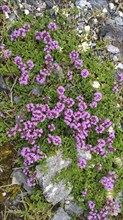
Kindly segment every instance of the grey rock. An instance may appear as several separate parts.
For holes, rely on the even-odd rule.
[[[45,0],[45,2],[48,8],[52,8],[54,5],[53,0]]]
[[[21,101],[20,97],[16,96],[13,98],[13,99],[15,103],[19,103]]]
[[[81,8],[85,7],[87,4],[88,3],[87,0],[77,0],[76,2],[76,6],[80,7]]]
[[[119,48],[116,47],[112,45],[108,45],[107,47],[107,51],[111,53],[115,54],[120,52]]]
[[[25,190],[30,194],[32,191],[32,189],[28,186],[27,181],[27,177],[23,174],[22,170],[15,170],[14,172],[13,170],[12,177],[13,177],[12,182],[14,184],[22,185]]]
[[[60,207],[57,211],[53,218],[51,219],[54,220],[70,220],[71,219],[69,215],[65,212],[63,208]]]
[[[90,153],[82,149],[78,149],[77,147],[77,157],[80,158],[80,157],[86,160],[91,160],[92,156]]]
[[[36,87],[32,90],[32,94],[36,96],[40,95],[41,93],[40,89],[38,88],[40,87]]]
[[[9,21],[11,22],[15,20],[16,19],[16,15],[13,13],[11,13],[9,17]]]
[[[109,8],[111,11],[116,9],[116,6],[112,3],[110,1],[109,5]]]
[[[66,184],[64,180],[63,180],[61,181],[57,184],[53,184],[51,183],[43,190],[43,194],[45,198],[48,202],[53,204],[54,205],[55,205],[63,200],[65,200],[71,192],[72,188],[70,185],[68,189],[66,189]]]
[[[106,8],[107,9],[108,8],[108,4],[107,0],[99,0],[101,1],[95,0],[89,0],[89,3],[94,7],[99,8],[97,9]]]
[[[0,90],[5,90],[3,91],[9,92],[10,91],[9,87],[7,87],[5,82],[4,79],[0,73]]]
[[[36,5],[36,1],[34,0],[27,0],[27,4],[34,5]]]
[[[66,190],[66,183],[64,180],[60,181],[57,185],[56,183],[54,184],[52,183],[53,177],[55,177],[57,173],[61,173],[59,172],[64,168],[66,168],[71,164],[72,160],[68,158],[66,161],[62,159],[62,152],[58,150],[57,155],[49,157],[46,161],[46,165],[42,168],[40,165],[36,166],[37,175],[37,179],[41,188],[43,189],[43,192],[44,196],[48,202],[50,202],[54,205],[63,200],[69,195],[72,189],[72,188],[70,185]]]
[[[123,18],[122,18],[118,16],[116,17],[115,18],[116,25],[123,26]]]
[[[41,185],[42,187],[42,181],[43,183],[43,184],[44,189],[47,185],[48,185],[52,178],[64,168],[68,167],[71,164],[72,160],[68,158],[66,161],[62,159],[62,153],[63,152],[59,151],[58,150],[57,155],[49,157],[48,159],[47,157],[46,164],[46,168],[48,171],[48,173],[45,173],[40,166],[36,166],[38,181],[39,181],[39,185]]]
[[[68,203],[70,204],[65,204],[65,211],[70,215],[74,214],[78,217],[81,217],[83,214],[84,210],[77,205],[73,202]]]

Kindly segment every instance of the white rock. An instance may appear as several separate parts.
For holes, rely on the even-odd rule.
[[[120,17],[123,17],[123,12],[122,11],[118,11]]]
[[[119,60],[117,56],[115,56],[117,55],[113,56],[113,61],[116,62]]]
[[[86,33],[89,33],[90,31],[90,26],[88,25],[84,27]]]
[[[103,13],[107,13],[108,12],[106,8],[104,8],[103,11]]]
[[[30,13],[29,10],[25,9],[24,11],[26,16],[27,15]]]
[[[80,157],[86,160],[91,160],[92,156],[90,153],[91,152],[86,151],[82,149],[77,149],[77,153],[79,153],[77,155],[79,159]]]
[[[3,172],[3,170],[0,166],[0,172]]]
[[[114,158],[116,164],[120,167],[122,167],[123,163],[121,159],[122,158],[116,157],[118,158]]]
[[[40,13],[41,9],[40,6],[39,8],[38,6],[37,11],[39,11]]]
[[[117,69],[123,69],[123,64],[121,63],[120,63],[114,68]]]
[[[115,54],[120,52],[119,48],[116,47],[112,45],[108,45],[107,48],[108,52]]]
[[[80,7],[81,8],[85,7],[87,4],[87,0],[77,0],[76,2],[76,6]]]
[[[109,6],[110,10],[115,10],[116,6],[112,3],[109,3]]]
[[[9,17],[8,13],[7,12],[4,13],[6,18],[7,20]]]
[[[5,197],[6,196],[6,192],[4,192],[1,194]]]
[[[16,177],[13,176],[12,180],[12,184],[22,185],[20,183],[16,178]]]
[[[71,201],[67,200],[66,199],[65,204],[70,204],[70,202]]]
[[[20,9],[23,8],[23,5],[21,4],[19,4]]]
[[[100,87],[100,83],[97,81],[93,81],[92,86],[94,88],[99,88]]]
[[[117,102],[117,107],[120,108],[120,106]]]

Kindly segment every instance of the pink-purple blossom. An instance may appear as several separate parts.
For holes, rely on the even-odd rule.
[[[88,70],[86,69],[84,69],[82,70],[80,76],[81,74],[82,78],[87,78],[90,74]]]

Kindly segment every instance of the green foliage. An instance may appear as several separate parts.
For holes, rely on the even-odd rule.
[[[32,91],[37,85],[35,77],[44,65],[44,60],[45,52],[43,51],[44,45],[43,41],[37,42],[35,40],[35,30],[41,31],[48,28],[46,27],[51,20],[47,11],[46,17],[39,17],[36,21],[32,15],[27,16],[16,22],[12,28],[13,30],[21,27],[26,23],[31,23],[31,29],[25,38],[20,38],[14,42],[9,41],[9,32],[5,32],[3,35],[3,43],[5,43],[7,49],[12,50],[12,56],[8,59],[6,63],[2,62],[1,63],[0,71],[5,79],[8,86],[11,88],[14,82],[16,77],[20,78],[20,72],[17,67],[13,62],[15,56],[21,56],[24,62],[30,59],[35,63],[35,67],[29,73],[29,84],[24,86],[17,81],[14,87],[14,96],[18,96],[20,98],[20,102],[11,104],[10,94],[1,93],[0,102],[4,101],[5,102],[1,107],[0,111],[2,111],[4,115],[4,120],[0,122],[0,131],[1,135],[0,144],[4,143],[7,137],[6,133],[15,123],[15,116],[21,112],[25,114],[26,119],[30,118],[30,115],[26,113],[25,105],[29,103],[44,103],[44,96],[50,96],[51,98],[48,102],[48,104],[52,109],[58,100],[58,95],[56,94],[56,90],[59,85],[63,85],[66,89],[65,95],[74,99],[79,95],[83,95],[88,105],[92,101],[94,92],[99,91],[102,93],[103,97],[97,108],[89,109],[90,113],[104,119],[108,118],[113,122],[116,133],[116,137],[114,143],[114,147],[118,150],[114,153],[111,153],[104,158],[98,155],[92,154],[92,160],[88,162],[88,165],[86,169],[80,169],[77,165],[77,161],[75,147],[75,141],[72,135],[72,131],[65,127],[62,117],[57,120],[52,121],[57,128],[53,135],[60,135],[62,139],[62,146],[63,154],[65,159],[70,158],[72,159],[72,165],[59,174],[54,181],[58,181],[63,178],[74,186],[72,192],[76,201],[82,207],[86,208],[86,202],[93,199],[96,204],[97,209],[101,209],[107,200],[106,195],[106,191],[99,180],[112,169],[116,172],[118,180],[115,185],[115,194],[121,190],[123,182],[123,178],[122,169],[117,166],[114,161],[114,156],[123,158],[122,147],[122,131],[119,127],[120,119],[122,115],[120,108],[116,107],[119,100],[118,95],[115,95],[112,91],[114,79],[114,67],[110,60],[103,61],[102,59],[94,56],[91,50],[85,52],[81,52],[80,57],[83,61],[84,65],[83,68],[87,68],[91,73],[88,79],[82,79],[80,75],[80,70],[75,70],[69,58],[69,54],[73,49],[77,50],[77,47],[80,42],[75,30],[75,22],[66,17],[60,11],[56,19],[57,29],[54,33],[50,33],[53,39],[58,40],[59,45],[62,49],[51,53],[57,63],[62,67],[62,69],[57,76],[53,72],[48,79],[46,85],[38,85],[38,87],[41,92],[38,96],[33,96]],[[34,216],[34,219],[46,219],[39,216],[45,214],[48,209],[47,217],[51,215],[51,206],[45,202],[40,190],[34,189],[32,195],[26,201],[27,205],[23,214],[26,216],[25,219],[32,219],[30,215]],[[48,156],[52,155],[60,148],[48,144],[46,140],[47,134],[47,128],[48,122],[47,120],[42,124],[38,124],[45,132],[43,137],[37,140],[37,144],[41,146],[41,150]],[[19,151],[22,147],[27,145],[26,141],[22,140],[19,135],[16,138],[16,146]],[[97,134],[92,131],[87,141],[95,145],[97,141]],[[74,73],[73,79],[69,84],[68,82],[67,72],[70,68]],[[101,85],[99,89],[94,89],[91,84],[94,80],[98,81]],[[88,193],[85,199],[82,198],[81,193],[86,187]],[[97,163],[102,164],[103,168],[99,173],[95,166]],[[69,9],[69,13],[74,17],[76,12],[72,9]],[[22,166],[22,159],[18,158],[18,162],[19,166]],[[44,159],[38,162],[43,166]]]

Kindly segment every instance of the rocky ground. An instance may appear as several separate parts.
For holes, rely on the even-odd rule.
[[[123,2],[116,0],[112,1],[106,0],[98,0],[100,1],[92,0],[76,0],[75,4],[79,10],[79,14],[77,18],[77,22],[78,24],[77,28],[78,34],[81,38],[83,31],[88,40],[88,43],[82,40],[82,44],[80,46],[80,50],[82,46],[86,51],[89,47],[93,49],[93,53],[106,59],[108,56],[114,62],[115,66],[116,72],[123,72]],[[64,180],[60,181],[57,185],[52,183],[52,178],[64,168],[68,167],[71,163],[71,159],[69,158],[65,161],[63,160],[61,151],[59,151],[56,156],[48,158],[46,165],[48,168],[48,173],[46,173],[37,166],[36,169],[37,169],[39,185],[42,187],[44,196],[46,200],[54,205],[59,203],[63,204],[63,208],[58,208],[54,217],[53,216],[53,220],[67,220],[71,219],[70,215],[74,214],[82,220],[83,213],[83,209],[81,209],[73,202],[73,198],[71,195],[72,186],[69,186],[66,190],[66,184]],[[43,16],[47,7],[50,11],[51,17],[55,18],[60,7],[64,7],[64,9],[67,4],[70,7],[74,7],[74,3],[68,1],[64,4],[62,0],[44,0],[46,1],[40,0],[9,0],[10,4],[14,7],[14,12],[10,14],[6,14],[6,19],[11,22],[14,22],[14,20],[18,19],[19,13],[20,10],[24,10],[25,16],[31,13],[36,17],[39,16]],[[24,189],[29,193],[31,193],[30,188],[27,186],[25,177],[21,170],[17,170],[13,172],[13,177],[12,184],[23,185]],[[0,89],[7,89],[1,76],[0,78]],[[12,205],[16,205],[19,199],[19,195],[14,201]],[[83,153],[83,158],[89,159],[89,155],[84,155]],[[0,0],[1,5],[7,1]],[[99,46],[99,41],[103,42]],[[34,92],[36,93],[39,91],[35,90]],[[78,152],[81,154],[83,152]],[[68,16],[66,12],[66,16]]]

